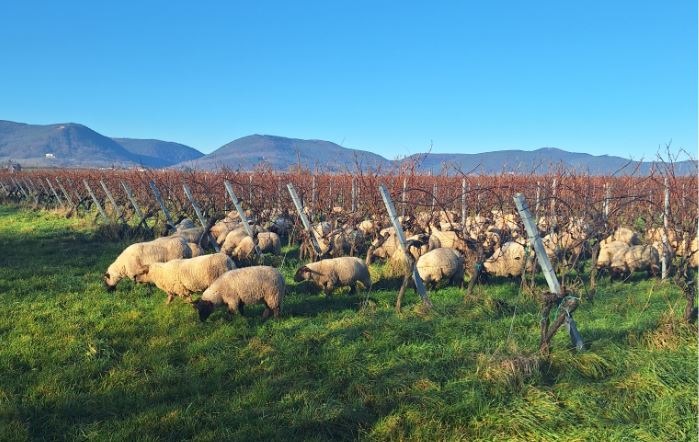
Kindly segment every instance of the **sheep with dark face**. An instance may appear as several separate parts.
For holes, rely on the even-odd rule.
[[[242,315],[244,306],[261,302],[265,304],[265,309],[262,316],[264,320],[272,314],[275,318],[279,318],[282,302],[286,292],[286,287],[284,279],[280,272],[276,268],[268,266],[254,266],[240,269],[230,270],[219,277],[205,290],[201,298],[193,303],[194,308],[198,311],[200,320],[205,321],[215,308],[222,305],[226,305],[229,312],[233,314],[239,311]]]
[[[157,262],[166,262],[175,259],[190,258],[200,253],[201,249],[197,245],[187,242],[184,238],[177,236],[160,238],[152,241],[136,243],[129,246],[124,250],[108,268],[103,278],[104,283],[109,291],[114,290],[121,279],[126,278],[134,280],[137,275],[144,273],[150,264]]]
[[[355,293],[358,282],[362,284],[365,289],[370,289],[372,284],[367,265],[361,259],[354,257],[341,257],[337,258],[327,259],[303,266],[296,272],[294,279],[297,283],[305,280],[314,282],[318,287],[322,288],[326,295],[330,294],[336,288],[346,286],[351,287],[351,293]]]

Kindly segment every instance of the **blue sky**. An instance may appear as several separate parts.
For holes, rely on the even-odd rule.
[[[165,2],[24,1],[4,3],[0,17],[0,119],[33,123],[80,122],[106,135],[178,141],[209,152],[238,137],[258,133],[330,140],[350,147],[372,150],[389,158],[427,150],[431,144],[433,152],[472,152],[552,146],[574,151],[651,159],[665,143],[697,153],[697,1],[537,1],[382,2],[327,1]]]

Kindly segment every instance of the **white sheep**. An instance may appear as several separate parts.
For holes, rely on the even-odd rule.
[[[613,240],[615,241],[603,242],[601,243],[596,263],[597,268],[600,269],[609,268],[612,263],[612,259],[616,253],[622,250],[628,249],[629,245],[625,241]]]
[[[229,270],[236,269],[230,257],[222,253],[214,253],[193,258],[185,259],[177,259],[162,263],[152,263],[145,272],[136,276],[136,281],[140,283],[153,283],[160,289],[167,293],[168,297],[166,303],[170,303],[175,296],[191,299],[191,294],[201,292],[207,289],[216,279]]]
[[[142,274],[149,265],[156,262],[166,262],[173,259],[190,258],[193,256],[193,247],[194,253],[198,253],[202,250],[197,246],[187,242],[184,238],[177,236],[160,238],[152,241],[136,243],[129,246],[124,250],[108,268],[103,278],[104,283],[108,290],[114,290],[119,281],[124,278],[134,279],[136,275]]]
[[[268,266],[255,266],[238,269],[230,270],[219,277],[205,290],[201,298],[193,303],[198,312],[201,321],[205,321],[215,308],[224,304],[226,305],[230,313],[240,312],[242,315],[244,305],[263,302],[266,307],[262,316],[264,320],[272,313],[276,319],[280,313],[281,305],[286,292],[284,277],[276,268]]]
[[[426,285],[436,285],[441,279],[449,279],[449,283],[463,285],[464,273],[464,258],[455,250],[448,248],[438,248],[422,255],[417,261],[416,266],[418,273]]]
[[[525,252],[525,248],[522,244],[511,241],[505,243],[500,247],[496,249],[493,255],[484,262],[484,268],[487,273],[495,276],[514,277],[520,276],[524,267]],[[534,251],[530,250],[528,259],[526,265],[526,271],[533,271],[534,261]]]
[[[307,280],[313,281],[318,287],[322,288],[326,295],[330,294],[336,287],[351,286],[351,293],[355,293],[357,283],[361,282],[365,289],[370,289],[372,284],[367,265],[361,259],[354,257],[338,257],[340,258],[325,259],[314,263],[310,263],[299,268],[294,277],[296,282]]]
[[[659,256],[657,250],[653,247],[649,245],[632,246],[626,249],[621,249],[613,256],[611,266],[612,274],[616,276],[625,275],[630,275],[635,271],[646,270],[650,276],[657,274],[659,270]]]

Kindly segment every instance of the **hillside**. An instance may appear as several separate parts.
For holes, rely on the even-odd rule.
[[[25,166],[64,167],[104,167],[133,165],[138,164],[137,157],[115,141],[98,133],[83,125],[72,123],[44,125],[33,125],[0,120],[0,161],[15,160]]]
[[[624,174],[647,174],[655,167],[661,166],[659,162],[647,161],[642,162],[609,155],[596,156],[591,154],[570,152],[560,149],[547,147],[532,151],[514,150],[508,150],[469,154],[439,154],[435,153],[411,155],[402,161],[415,161],[419,164],[418,171],[438,173],[444,170],[451,174],[458,172],[492,174],[503,173],[519,173],[523,174],[552,172],[562,168],[569,171],[597,175]],[[679,175],[687,175],[696,174],[697,169],[696,162],[688,161],[683,161],[675,164],[675,173]]]
[[[181,144],[151,139],[111,138],[103,135],[81,124],[69,123],[42,125],[25,124],[8,121],[0,121],[0,162],[11,160],[21,163],[23,166],[48,167],[125,167],[140,166],[157,168],[170,166],[183,161],[195,159],[204,155],[195,149]]]
[[[300,162],[303,167],[313,169],[317,166],[319,170],[331,172],[354,171],[359,164],[364,170],[369,168],[374,169],[379,167],[386,169],[391,167],[391,162],[379,155],[370,152],[343,147],[331,142],[319,140],[306,140],[256,134],[237,139],[221,147],[210,154],[194,161],[186,162],[180,165],[200,169],[214,169],[225,167],[232,169],[251,169],[261,164],[266,165],[276,170],[286,171]]]
[[[147,167],[159,168],[171,166],[182,162],[196,159],[205,155],[191,147],[178,143],[152,139],[113,138],[113,140],[120,144],[127,150],[138,157],[138,162]]]

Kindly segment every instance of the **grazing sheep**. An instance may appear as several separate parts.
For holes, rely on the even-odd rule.
[[[628,246],[636,245],[640,245],[640,240],[637,233],[632,230],[625,227],[619,227],[614,233],[605,239],[601,243],[603,247],[605,243],[608,243],[614,241],[621,241],[625,242]]]
[[[601,269],[610,267],[612,263],[612,259],[616,253],[622,250],[628,249],[629,245],[623,241],[619,241],[615,240],[615,241],[606,242],[602,241],[600,248],[596,264],[597,268]]]
[[[109,291],[114,290],[119,281],[124,278],[134,279],[136,275],[144,273],[150,264],[157,262],[166,262],[174,259],[191,258],[193,253],[192,245],[183,238],[177,236],[160,238],[152,241],[136,243],[129,246],[124,250],[108,268],[103,278],[104,284]],[[199,253],[201,249],[199,247],[194,253]]]
[[[221,244],[221,251],[226,254],[231,255],[231,254],[244,238],[249,237],[245,229],[242,225],[240,225],[226,234],[225,238]],[[260,232],[260,227],[252,224],[251,229],[254,235],[255,234]],[[220,237],[216,240],[220,239]]]
[[[630,275],[635,271],[646,270],[649,275],[656,275],[659,270],[659,256],[657,250],[651,246],[647,245],[632,246],[627,249],[621,249],[613,256],[611,266],[613,276]]]
[[[190,229],[195,227],[195,225],[192,219],[188,218],[184,218],[174,227],[176,227],[176,231],[178,231]]]
[[[219,277],[205,290],[201,298],[192,304],[198,312],[200,320],[205,321],[213,311],[215,307],[225,304],[231,314],[239,311],[242,315],[244,305],[263,302],[266,307],[262,315],[264,320],[272,313],[275,318],[279,317],[282,302],[286,292],[284,278],[276,268],[268,266],[255,266],[245,268],[230,270]]]
[[[238,227],[242,227],[238,219],[233,219],[226,217],[216,222],[211,228],[210,232],[216,240],[219,245],[221,245],[225,239],[228,233],[232,231]]]
[[[458,236],[456,232],[452,231],[445,231],[433,230],[431,234],[430,240],[435,244],[439,244],[440,247],[447,248],[451,248],[459,251],[465,253],[468,248],[464,240]]]
[[[180,229],[176,230],[172,236],[178,236],[183,238],[187,240],[187,242],[194,243],[199,243],[201,238],[204,233],[204,228],[202,227],[196,228],[198,227],[192,227],[194,228]]]
[[[188,245],[190,249],[190,256],[188,257],[192,258],[204,255],[206,253],[205,252],[201,246],[197,243],[195,243],[189,242]]]
[[[315,224],[312,229],[316,234],[317,237],[325,237],[329,235],[332,231],[332,224],[329,222],[325,221]]]
[[[483,265],[486,272],[491,275],[508,277],[509,276],[516,277],[521,275],[524,266],[523,263],[525,256],[525,248],[522,244],[510,241],[505,243],[500,247],[496,249],[494,254],[485,261]],[[526,265],[526,270],[529,272],[533,270],[534,262],[534,254],[531,250]]]
[[[313,263],[310,263],[300,268],[295,274],[294,279],[297,283],[306,280],[311,280],[318,286],[323,289],[324,293],[328,296],[336,287],[351,286],[351,293],[356,293],[356,282],[361,282],[365,289],[370,289],[372,285],[367,265],[361,259],[354,257],[341,257],[337,258],[327,259]]]
[[[357,227],[359,231],[361,231],[365,236],[369,236],[375,233],[376,229],[376,225],[374,221],[370,220],[364,220],[359,223]]]
[[[146,269],[145,273],[136,276],[135,280],[140,283],[153,283],[160,289],[166,292],[168,296],[166,303],[170,303],[176,295],[191,299],[191,294],[204,291],[219,277],[229,270],[235,269],[234,261],[222,252],[188,259],[177,259],[162,263],[153,263]]]
[[[426,285],[436,286],[439,281],[443,279],[449,279],[449,283],[463,286],[464,272],[464,258],[455,250],[448,248],[439,248],[428,252],[419,258],[416,265],[418,273]]]
[[[259,250],[263,253],[271,253],[277,255],[281,254],[281,241],[279,235],[273,232],[260,232],[257,236]]]

